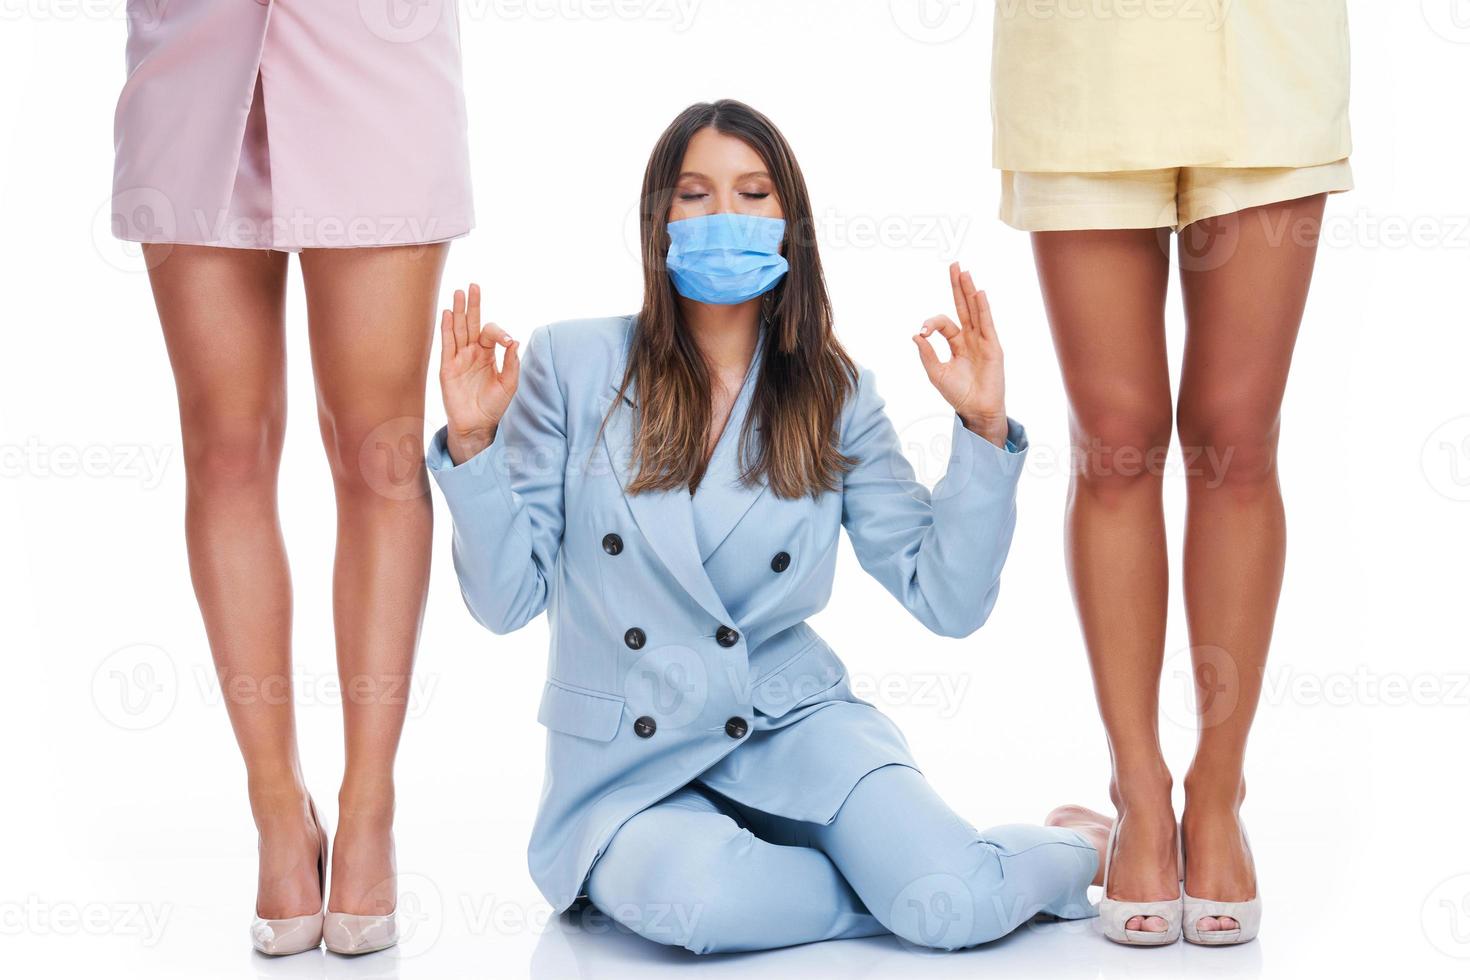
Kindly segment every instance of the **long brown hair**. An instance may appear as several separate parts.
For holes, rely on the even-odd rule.
[[[856,368],[833,334],[832,311],[816,245],[814,216],[805,180],[787,141],[768,118],[739,101],[694,104],[679,115],[661,136],[647,165],[641,200],[641,236],[645,285],[643,306],[634,330],[620,395],[636,382],[639,402],[632,456],[636,473],[629,485],[630,493],[697,487],[704,474],[707,443],[712,421],[711,382],[705,361],[682,322],[666,262],[670,243],[666,228],[685,153],[694,135],[707,128],[743,140],[764,159],[788,223],[783,252],[790,268],[782,282],[764,297],[765,342],[750,409],[740,432],[739,453],[742,480],[748,485],[763,479],[778,497],[792,499],[838,489],[854,461],[840,453],[837,418],[855,382]]]

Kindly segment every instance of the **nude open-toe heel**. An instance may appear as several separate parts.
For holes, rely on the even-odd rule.
[[[256,914],[251,925],[252,946],[262,954],[273,956],[291,955],[316,948],[322,944],[324,913],[319,909],[316,913],[284,919],[265,919]],[[319,837],[319,849],[317,866],[321,903],[324,907],[326,895],[325,881],[327,846],[326,836],[316,812],[314,804],[309,801],[311,815]]]
[[[1186,941],[1199,945],[1222,946],[1243,944],[1252,941],[1259,933],[1262,916],[1262,905],[1258,885],[1256,897],[1244,902],[1225,902],[1193,897],[1183,892],[1183,934]],[[1238,923],[1238,929],[1200,931],[1199,920],[1205,917],[1230,917]],[[1248,853],[1254,866],[1253,852],[1250,845],[1249,836],[1242,826],[1242,832]]]
[[[1172,900],[1149,902],[1118,901],[1107,897],[1107,891],[1118,828],[1116,822],[1109,835],[1104,873],[1103,896],[1099,906],[1099,914],[1105,937],[1116,943],[1135,946],[1162,946],[1175,943],[1180,937],[1183,914],[1183,888],[1180,884],[1180,897]],[[1135,917],[1152,917],[1165,918],[1168,928],[1162,932],[1131,930],[1126,928],[1127,921]],[[1181,883],[1183,878],[1182,851],[1176,851],[1181,854],[1179,868]]]

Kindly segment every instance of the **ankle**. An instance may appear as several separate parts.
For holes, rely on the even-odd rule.
[[[253,816],[257,824],[296,819],[302,815],[310,819],[310,798],[305,786],[298,780],[252,780],[248,787],[249,802]]]
[[[1128,812],[1146,813],[1163,810],[1172,811],[1173,779],[1167,768],[1160,765],[1122,770],[1115,770],[1110,786],[1110,796],[1120,816]]]
[[[1243,777],[1237,771],[1215,774],[1191,769],[1184,782],[1186,805],[1186,813],[1195,814],[1237,814],[1245,799],[1246,789]]]
[[[344,781],[338,797],[338,822],[392,823],[395,809],[395,790],[391,781],[355,781]]]

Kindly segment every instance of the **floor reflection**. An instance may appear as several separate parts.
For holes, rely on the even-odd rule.
[[[830,942],[768,952],[699,957],[681,950],[662,947],[613,926],[604,916],[582,912],[553,918],[539,938],[529,967],[532,980],[640,980],[694,970],[705,976],[747,976],[758,970],[805,978],[838,977],[849,980],[873,977],[973,977],[981,970],[989,977],[1041,976],[1079,980],[1197,977],[1255,978],[1262,975],[1263,942],[1227,949],[1199,948],[1183,943],[1160,949],[1123,948],[1105,941],[1093,920],[1081,922],[1035,922],[997,943],[954,954],[915,952],[889,937]]]

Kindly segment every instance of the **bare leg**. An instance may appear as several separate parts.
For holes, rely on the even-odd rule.
[[[394,798],[393,766],[408,704],[408,690],[428,587],[432,513],[423,461],[424,396],[437,296],[447,245],[429,246],[306,251],[302,254],[321,430],[333,474],[338,512],[334,605],[338,666],[343,691],[346,767],[340,793],[329,910],[366,915],[386,914],[396,907],[392,829]]]
[[[1164,328],[1169,262],[1166,239],[1152,230],[1041,233],[1033,235],[1035,257],[1070,406],[1074,464],[1067,520],[1067,563],[1113,762],[1112,795],[1118,811],[1119,832],[1110,880],[1110,897],[1133,902],[1178,898],[1171,781],[1158,738],[1158,709],[1167,606],[1168,570],[1162,502],[1162,473],[1173,422]],[[1162,918],[1129,920],[1129,929],[1163,931],[1168,927]]]
[[[252,812],[261,838],[257,913],[267,918],[288,918],[321,910],[316,868],[318,838],[309,810],[297,751],[291,681],[291,585],[277,511],[277,478],[286,412],[284,332],[284,296],[288,259],[284,253],[176,245],[147,247],[152,285],[178,392],[187,480],[185,528],[191,575],[230,719],[245,763]]]
[[[1181,238],[1184,295],[1189,326],[1178,408],[1181,442],[1200,451],[1188,473],[1188,515],[1184,559],[1184,587],[1200,712],[1200,736],[1196,755],[1185,781],[1187,801],[1183,822],[1189,894],[1226,901],[1246,901],[1255,895],[1254,873],[1239,827],[1238,810],[1244,795],[1243,758],[1259,698],[1284,568],[1285,518],[1276,465],[1280,410],[1294,346],[1310,286],[1325,195],[1253,209],[1192,225]],[[1233,920],[1223,919],[1223,928],[1236,928]]]

